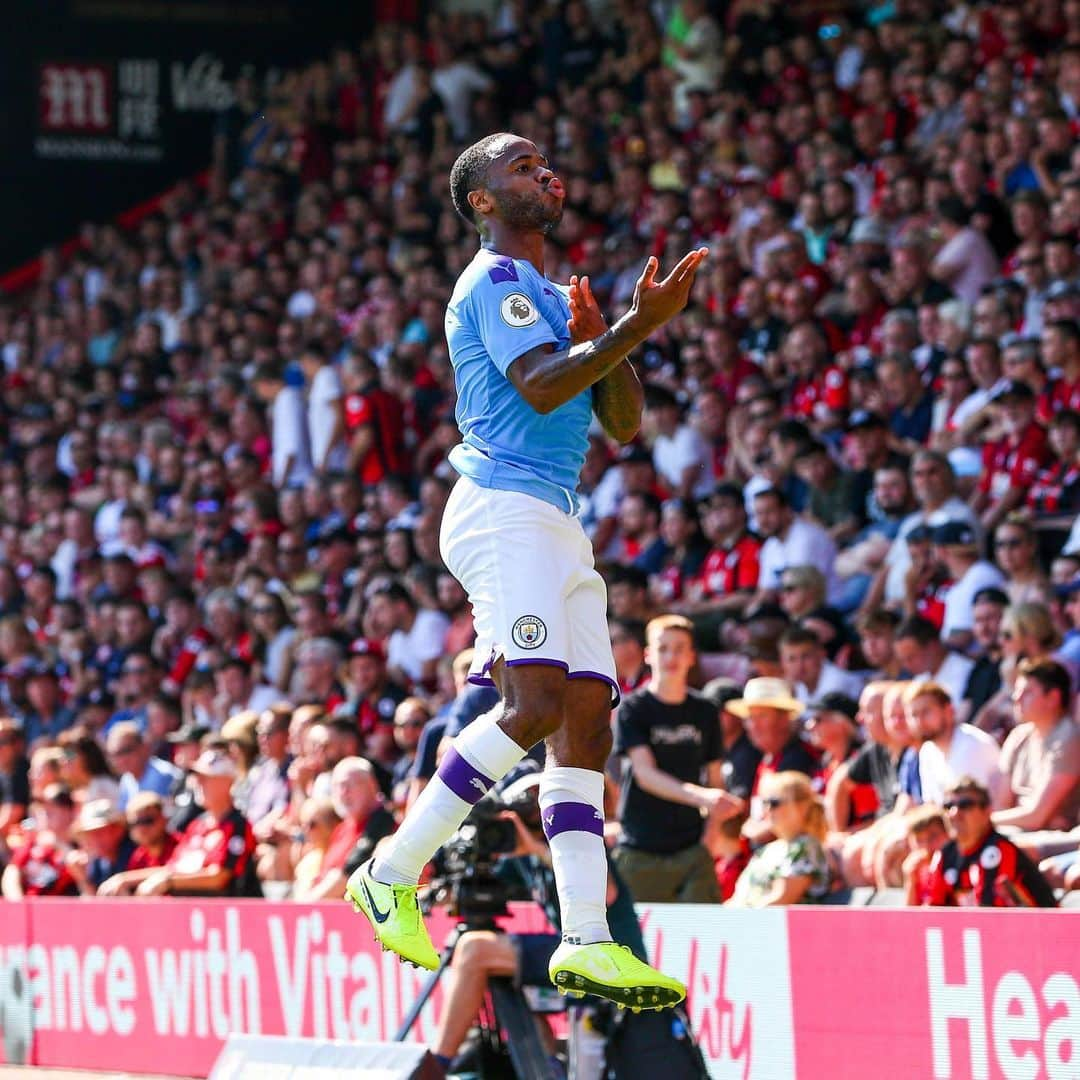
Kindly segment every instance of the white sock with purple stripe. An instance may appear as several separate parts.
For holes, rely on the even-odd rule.
[[[613,940],[607,922],[607,860],[603,835],[604,818],[603,809],[604,778],[602,773],[574,767],[547,768],[542,777],[539,790],[539,802],[545,834],[549,842],[559,898],[563,938],[574,943],[588,944]]]
[[[497,719],[502,713],[502,704],[473,721],[455,740],[452,747],[444,756],[436,773],[409,811],[398,830],[380,850],[372,866],[372,875],[383,884],[416,884],[425,865],[439,848],[453,835],[476,802],[523,757],[526,751],[497,726]]]

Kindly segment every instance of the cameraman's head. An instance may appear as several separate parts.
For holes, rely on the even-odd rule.
[[[334,768],[331,775],[331,795],[335,810],[343,820],[365,821],[380,802],[380,793],[372,766],[367,760],[356,756],[343,758]]]

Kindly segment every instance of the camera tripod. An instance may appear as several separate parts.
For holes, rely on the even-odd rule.
[[[515,1073],[519,1080],[556,1080],[551,1063],[537,1031],[532,1012],[521,991],[509,977],[494,977],[489,980],[490,1011],[485,1008],[481,1014],[481,1026],[492,1039],[507,1050]],[[470,931],[484,930],[502,933],[492,918],[461,921],[449,936],[441,954],[439,966],[431,975],[393,1038],[400,1043],[406,1039],[451,961],[457,944],[462,935]]]

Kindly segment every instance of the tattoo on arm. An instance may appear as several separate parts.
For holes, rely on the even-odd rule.
[[[621,443],[629,442],[636,435],[640,425],[644,396],[641,384],[629,360],[625,359],[592,387],[593,409],[607,434]]]
[[[541,413],[551,412],[601,380],[621,364],[630,351],[644,339],[646,333],[625,316],[606,332],[593,340],[572,346],[569,350],[557,352],[533,350],[514,361],[508,372],[511,382],[527,401]]]

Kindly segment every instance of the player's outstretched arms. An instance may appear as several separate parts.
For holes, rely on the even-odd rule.
[[[608,330],[595,339],[559,352],[552,351],[550,345],[528,351],[514,361],[508,371],[508,377],[523,398],[538,412],[546,414],[561,406],[605,377],[638,345],[685,307],[698,268],[707,254],[707,249],[701,248],[687,254],[663,281],[655,281],[659,261],[651,256],[636,284],[632,308]]]

